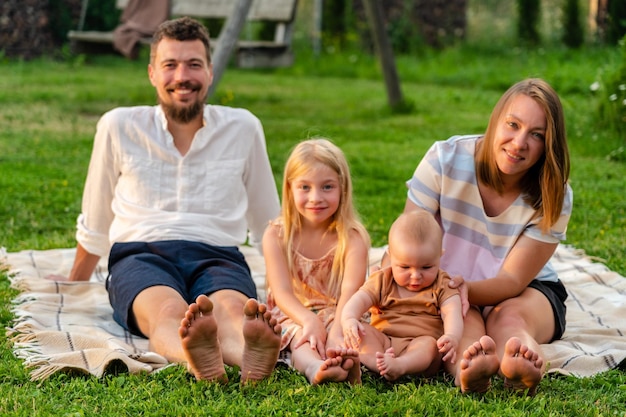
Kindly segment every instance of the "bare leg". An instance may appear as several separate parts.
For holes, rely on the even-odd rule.
[[[488,336],[482,336],[479,340],[471,345],[464,351],[460,364],[460,369],[458,378],[462,392],[486,392],[490,386],[491,377],[497,373],[499,368],[499,360],[496,354],[496,346],[494,341]]]
[[[212,313],[213,305],[207,296],[201,295],[196,300],[196,302],[190,305],[180,325],[179,332],[184,353],[190,370],[198,380],[207,380],[225,383],[227,380],[219,342],[217,338],[217,323]]]
[[[433,374],[440,366],[441,361],[436,342],[434,338],[427,336],[414,338],[400,356],[396,356],[394,348],[390,348],[384,352],[377,352],[377,366],[381,376],[390,381],[394,381],[405,375],[420,375]]]
[[[171,287],[155,286],[147,289],[138,294],[133,304],[133,314],[139,328],[144,335],[149,338],[149,349],[165,357],[170,363],[186,363],[186,358],[181,344],[176,342],[181,321],[189,307],[188,303],[175,291]]]
[[[243,332],[245,343],[242,362],[241,373],[241,379],[242,383],[257,381],[269,376],[275,367],[278,358],[281,336],[281,327],[276,320],[267,309],[266,304],[259,304],[255,299],[249,299],[244,306],[244,317]]]
[[[488,315],[487,322],[487,333],[493,338],[497,345],[498,354],[501,359],[500,374],[504,379],[505,386],[516,391],[527,391],[529,395],[534,395],[544,373],[546,364],[542,356],[540,344],[549,342],[554,334],[555,330],[553,310],[547,298],[540,292],[533,288],[527,288],[521,295],[503,302]]]
[[[364,330],[358,351],[360,363],[364,365],[370,371],[378,373],[376,354],[389,348],[391,344],[389,337],[377,329],[366,323],[362,323]]]
[[[517,337],[513,337],[506,342],[503,358],[500,366],[500,370],[505,379],[504,382],[506,387],[516,391],[523,391],[528,390],[528,395],[534,395],[543,374],[542,368],[543,364],[543,360],[538,353],[532,350],[526,345],[522,344],[521,340]]]
[[[335,349],[329,348],[326,353],[328,358],[337,357],[342,357],[341,367],[348,372],[348,374],[345,380],[353,385],[361,384],[361,379],[360,358],[357,350],[349,348],[339,348]]]

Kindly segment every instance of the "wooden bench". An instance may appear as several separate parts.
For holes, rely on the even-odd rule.
[[[242,35],[237,43],[233,53],[236,65],[242,68],[263,68],[286,67],[293,65],[293,54],[291,46],[295,16],[297,4],[297,0],[253,0],[246,20],[251,26],[255,22],[269,22],[275,26],[273,40],[246,39]],[[203,19],[215,19],[224,20],[229,17],[235,3],[235,0],[170,0],[170,17],[186,16]],[[76,53],[96,53],[113,50],[113,32],[75,30],[68,33],[72,51]],[[116,7],[122,10],[129,0],[116,0]],[[212,50],[219,42],[219,37],[212,36]],[[150,44],[151,37],[141,38],[141,44]],[[245,33],[252,32],[244,29]]]

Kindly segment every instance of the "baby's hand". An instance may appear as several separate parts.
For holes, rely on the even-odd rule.
[[[351,318],[342,321],[342,325],[344,338],[344,342],[348,348],[357,349],[359,348],[361,340],[361,336],[364,330],[362,325],[357,319]]]
[[[458,341],[453,337],[445,334],[437,340],[437,345],[439,352],[443,354],[442,361],[450,361],[453,365],[456,361],[456,357],[458,345]]]

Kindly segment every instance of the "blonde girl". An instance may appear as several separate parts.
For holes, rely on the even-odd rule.
[[[311,139],[299,143],[292,152],[285,166],[282,194],[282,211],[280,216],[269,224],[264,235],[263,243],[268,289],[268,303],[283,329],[281,349],[291,349],[293,366],[307,377],[311,385],[335,380],[360,383],[360,363],[357,350],[343,347],[343,333],[339,319],[343,306],[364,282],[367,273],[369,237],[353,206],[351,177],[347,161],[342,151],[327,139]]]

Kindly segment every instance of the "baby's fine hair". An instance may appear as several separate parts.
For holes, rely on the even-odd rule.
[[[389,241],[391,242],[394,237],[401,236],[409,238],[410,240],[422,243],[425,242],[430,242],[434,245],[442,246],[442,241],[443,233],[441,227],[433,215],[429,212],[420,208],[401,214],[394,222],[389,231]]]
[[[281,215],[284,232],[283,239],[289,267],[293,269],[293,261],[292,256],[294,235],[300,231],[302,226],[301,218],[295,206],[291,189],[291,184],[296,178],[305,174],[320,164],[324,165],[338,174],[340,185],[340,200],[337,210],[333,215],[327,232],[336,231],[338,241],[330,279],[328,283],[329,295],[335,297],[339,296],[345,264],[345,256],[351,232],[356,232],[369,244],[369,236],[365,228],[362,224],[353,203],[351,176],[348,163],[342,150],[326,138],[312,138],[301,142],[293,149],[286,163],[283,177],[282,194],[282,210]]]

